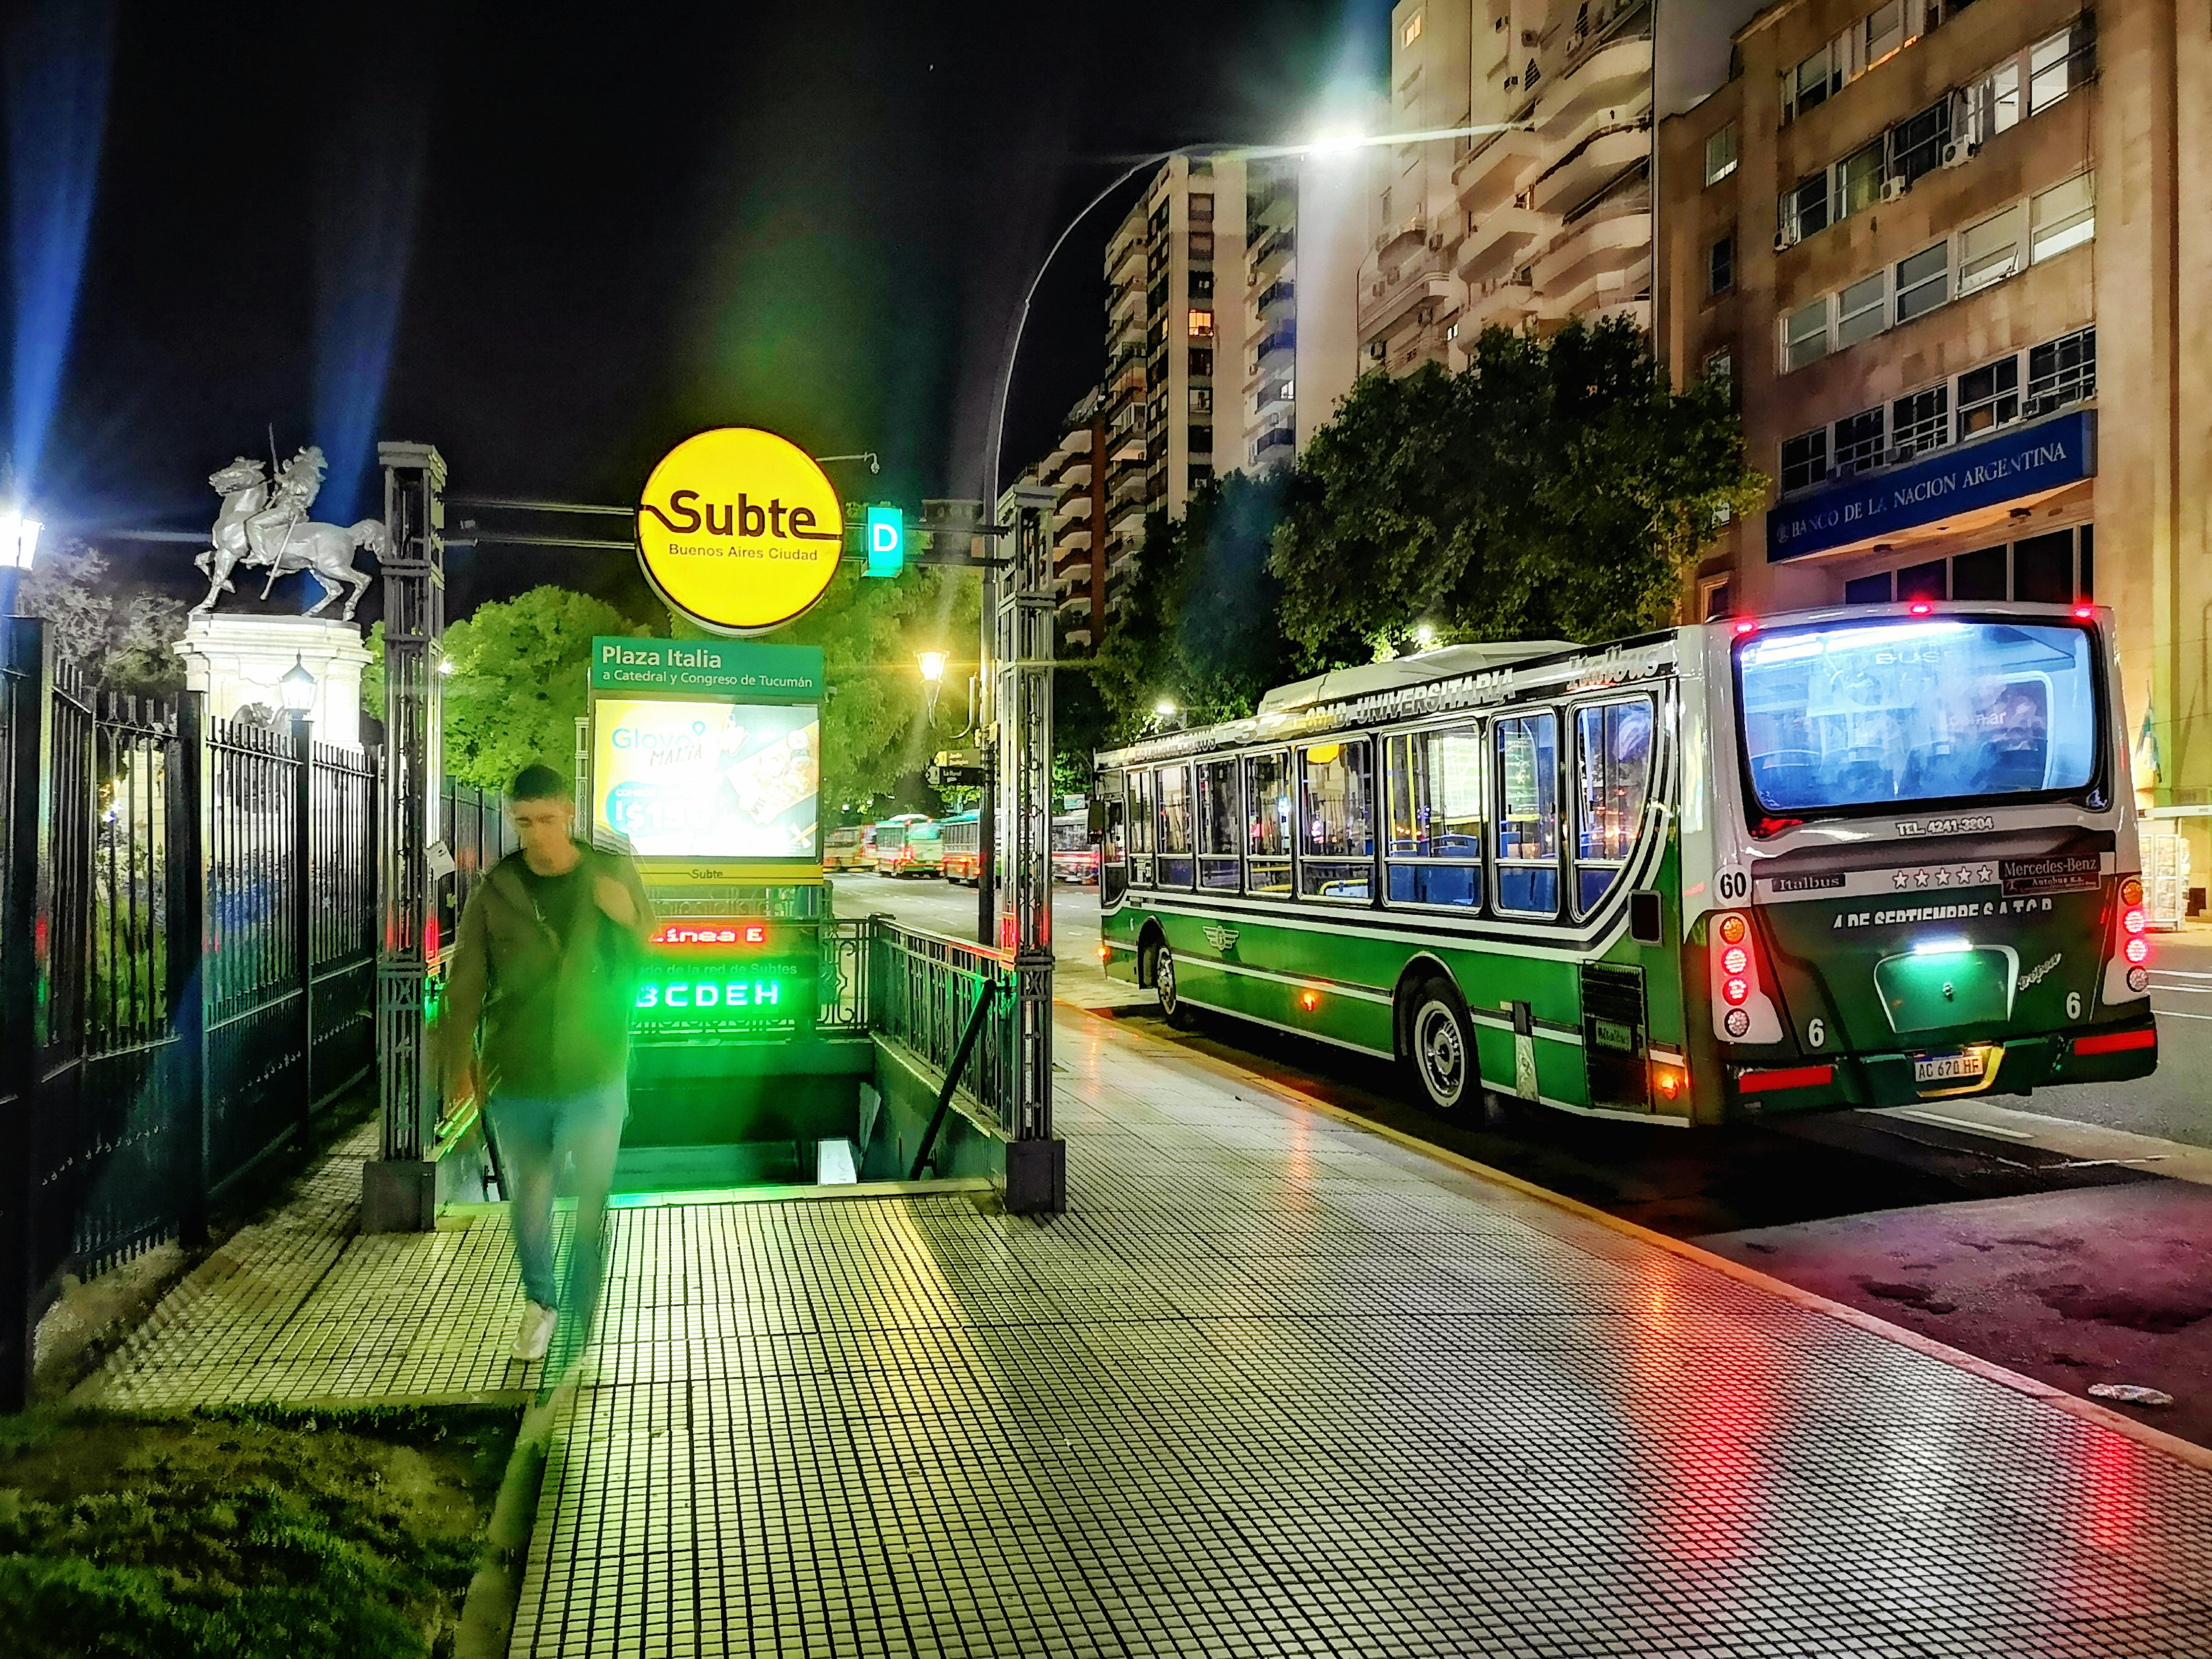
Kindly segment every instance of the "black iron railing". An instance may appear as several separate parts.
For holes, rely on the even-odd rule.
[[[968,941],[908,928],[879,915],[870,921],[868,1026],[876,1035],[906,1049],[923,1067],[943,1079],[951,1073],[980,1001],[987,1005],[982,1025],[959,1073],[951,1079],[955,1096],[978,1124],[1004,1137],[1012,1133],[1003,1115],[1016,1097],[1017,1038],[1016,975],[1011,957]]]

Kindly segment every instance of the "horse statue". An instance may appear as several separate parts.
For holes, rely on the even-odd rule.
[[[349,622],[370,580],[352,565],[353,550],[365,549],[380,560],[389,554],[391,543],[383,521],[366,518],[348,527],[312,521],[306,516],[320,488],[327,462],[319,447],[308,446],[279,470],[273,488],[260,461],[240,457],[208,478],[223,503],[211,532],[212,547],[195,558],[197,567],[210,577],[210,590],[195,611],[212,611],[221,592],[235,592],[229,575],[239,566],[267,570],[263,598],[278,578],[304,570],[323,588],[322,597],[303,614],[314,617],[348,589],[342,617]]]

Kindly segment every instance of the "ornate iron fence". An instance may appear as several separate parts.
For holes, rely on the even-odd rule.
[[[308,732],[202,720],[197,696],[146,702],[94,691],[55,653],[40,622],[12,618],[0,629],[0,1412],[19,1407],[28,1391],[32,1334],[64,1272],[94,1273],[166,1237],[204,1238],[208,1200],[286,1139],[374,1065],[375,757],[312,743]]]
[[[1012,1138],[1006,1109],[1014,1101],[1019,1030],[1017,1006],[1017,977],[1012,956],[969,941],[905,927],[884,916],[872,917],[866,946],[869,992],[864,1022],[876,1035],[902,1045],[940,1077],[951,1071],[980,1000],[985,1003],[984,1024],[957,1079],[956,1093],[971,1116],[1001,1137]]]

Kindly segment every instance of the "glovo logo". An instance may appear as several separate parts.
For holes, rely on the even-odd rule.
[[[678,445],[657,464],[646,483],[636,518],[641,563],[651,585],[674,607],[711,631],[736,635],[769,629],[798,616],[819,599],[835,574],[843,540],[842,510],[834,489],[818,465],[799,447],[775,434],[755,428],[729,428],[702,432]]]

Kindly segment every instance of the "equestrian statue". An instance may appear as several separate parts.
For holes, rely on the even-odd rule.
[[[384,522],[366,518],[349,526],[312,521],[307,515],[321,487],[327,461],[319,447],[310,445],[277,471],[273,489],[260,461],[240,456],[208,480],[222,501],[211,535],[212,547],[194,560],[198,568],[210,576],[210,590],[195,611],[211,611],[222,592],[234,592],[230,573],[240,566],[267,570],[262,598],[281,577],[305,570],[323,587],[322,597],[303,614],[314,617],[349,588],[341,617],[349,622],[371,579],[354,568],[352,552],[360,547],[380,561],[391,550]]]

